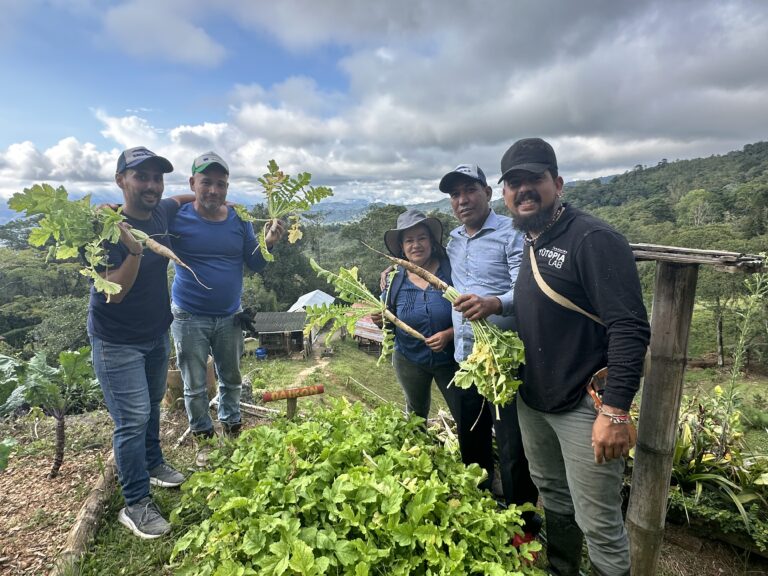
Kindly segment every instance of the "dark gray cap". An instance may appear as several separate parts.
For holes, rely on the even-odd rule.
[[[159,165],[162,173],[169,173],[173,171],[173,166],[166,158],[159,156],[145,147],[141,146],[124,150],[120,155],[118,159],[116,173],[119,174],[130,168],[134,168],[146,161],[153,160]]]
[[[443,176],[439,185],[439,189],[445,193],[449,193],[456,181],[469,178],[478,182],[487,187],[486,176],[479,166],[472,164],[460,164],[450,172]]]

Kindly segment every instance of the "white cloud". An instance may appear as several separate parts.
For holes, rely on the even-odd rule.
[[[124,52],[147,59],[162,57],[168,60],[198,67],[212,67],[222,62],[226,55],[225,49],[207,34],[202,26],[194,23],[189,17],[196,14],[203,19],[209,7],[206,5],[197,10],[194,2],[187,3],[162,0],[131,0],[108,10],[104,18],[104,28],[108,37],[119,45]]]
[[[147,120],[136,115],[121,117],[110,116],[106,111],[97,108],[94,112],[95,117],[104,124],[104,128],[101,132],[101,135],[116,142],[121,148],[125,149],[140,145],[146,146],[150,148],[158,142],[160,138],[160,130],[151,126]]]
[[[52,166],[52,162],[45,155],[40,153],[30,141],[10,145],[3,155],[3,172],[15,174],[15,179],[29,179],[33,180],[43,178],[50,173]]]
[[[98,150],[93,143],[81,143],[73,137],[69,137],[62,140],[44,152],[44,156],[50,161],[51,165],[49,177],[57,181],[69,181],[101,183],[109,180],[115,175],[116,157],[113,152],[103,152]]]

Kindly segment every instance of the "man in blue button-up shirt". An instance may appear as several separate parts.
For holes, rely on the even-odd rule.
[[[510,218],[496,214],[490,206],[492,191],[482,170],[477,165],[461,164],[441,179],[440,190],[449,194],[453,212],[462,224],[451,232],[447,250],[452,269],[452,284],[462,295],[455,300],[453,317],[456,362],[463,361],[471,352],[474,340],[470,321],[485,318],[503,329],[509,329],[514,285],[522,258],[523,235],[514,229]],[[465,463],[475,462],[489,471],[489,478],[493,478],[492,429],[495,425],[502,485],[507,504],[536,503],[538,493],[531,479],[523,449],[515,402],[500,409],[500,419],[495,420],[495,413],[474,386],[466,391],[454,387],[452,412],[457,418],[457,425],[467,439],[461,453]],[[540,527],[540,518],[529,513],[525,517],[527,538],[533,537]]]

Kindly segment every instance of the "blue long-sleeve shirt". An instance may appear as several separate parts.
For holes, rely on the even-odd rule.
[[[512,320],[509,316],[512,312],[514,286],[522,259],[523,245],[523,234],[514,229],[510,218],[498,215],[492,209],[482,227],[475,235],[470,237],[463,225],[451,231],[447,251],[452,269],[451,277],[453,286],[462,294],[472,293],[481,296],[497,296],[502,303],[502,315],[490,315],[487,320],[503,329],[512,329]],[[464,319],[460,312],[452,310],[455,350],[454,356],[457,362],[463,361],[472,351],[474,340],[470,322]]]
[[[240,220],[232,207],[228,207],[228,217],[222,221],[212,221],[202,218],[194,208],[194,202],[181,206],[169,225],[173,250],[197,275],[199,279],[209,290],[200,285],[188,270],[175,264],[175,276],[172,288],[172,302],[191,314],[207,316],[227,316],[237,312],[241,304],[243,269],[244,265],[257,272],[265,268],[266,262],[257,247],[257,242],[251,223]]]
[[[443,296],[441,291],[429,285],[424,290],[411,282],[405,270],[400,268],[392,282],[391,287],[382,294],[382,298],[389,297],[389,306],[395,316],[425,336],[429,337],[450,327],[452,323],[451,305]],[[413,363],[426,366],[438,366],[452,363],[454,354],[453,342],[447,345],[445,349],[439,352],[434,352],[422,341],[415,338],[399,328],[395,326],[395,349]],[[445,282],[450,282],[450,266],[447,260],[443,260],[435,275]]]

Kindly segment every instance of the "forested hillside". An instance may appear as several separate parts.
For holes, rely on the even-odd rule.
[[[599,179],[575,184],[567,189],[567,198],[576,205],[610,221],[626,234],[631,241],[686,245],[690,247],[758,251],[765,250],[768,225],[768,141],[744,146],[743,150],[708,158],[670,162],[663,159],[654,167],[639,166],[604,183]]]
[[[630,241],[755,253],[766,251],[768,239],[768,141],[746,145],[743,150],[707,158],[670,162],[662,159],[653,167],[641,166],[613,178],[572,183],[566,189],[566,200],[610,222],[626,235]],[[0,335],[4,341],[0,346],[20,350],[46,349],[51,355],[85,344],[86,280],[77,273],[78,264],[45,262],[44,252],[25,247],[30,223],[15,220],[0,226]],[[361,277],[373,292],[377,290],[379,274],[388,261],[365,247],[362,242],[382,251],[384,231],[393,227],[404,206],[374,204],[357,222],[341,223],[329,212],[323,213],[323,202],[305,218],[303,239],[296,244],[281,243],[263,276],[249,275],[245,280],[244,304],[258,310],[285,310],[303,293],[319,288],[331,292],[329,287],[312,273],[308,257],[313,257],[326,269],[357,266]],[[710,325],[704,327],[705,337],[701,343],[694,338],[691,343],[696,353],[714,350],[713,327],[723,322],[727,345],[733,310],[743,292],[743,277],[703,269],[699,277],[697,304],[712,312]],[[447,201],[421,206],[426,211],[444,222],[444,242],[457,221],[450,213]],[[649,305],[652,295],[653,265],[647,263],[639,266]],[[499,185],[494,185],[494,208],[505,214]],[[753,346],[756,360],[765,356],[764,335]]]

